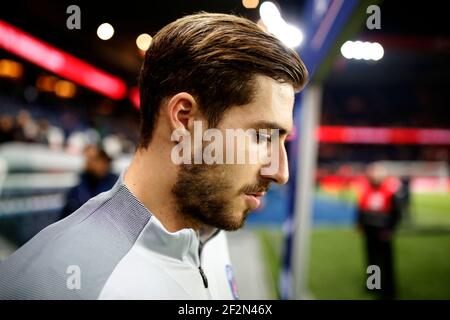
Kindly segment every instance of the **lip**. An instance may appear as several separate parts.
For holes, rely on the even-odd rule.
[[[257,209],[260,205],[262,196],[266,193],[262,192],[256,192],[258,193],[246,194],[245,193],[245,197],[247,201],[247,202],[251,208],[253,210]]]

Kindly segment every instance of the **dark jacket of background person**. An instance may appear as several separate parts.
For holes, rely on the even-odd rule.
[[[75,211],[91,198],[99,194],[112,188],[119,177],[111,172],[111,159],[104,150],[99,147],[94,145],[90,145],[84,150],[85,162],[85,170],[80,176],[79,184],[68,191],[66,198],[66,202],[62,210],[61,219],[66,217]]]
[[[364,233],[367,256],[367,266],[371,265],[375,265],[380,268],[381,278],[381,289],[373,291],[379,294],[382,299],[392,299],[395,295],[394,264],[392,244],[392,240],[395,229],[400,220],[401,212],[398,198],[396,193],[398,185],[394,179],[385,179],[378,182],[370,181],[369,181],[363,190],[358,203],[358,217],[357,221],[359,229]]]
[[[75,211],[91,198],[97,195],[110,189],[114,184],[118,178],[118,176],[112,173],[108,173],[104,178],[98,179],[90,174],[84,172],[80,177],[80,181],[78,185],[69,190],[66,197],[66,201],[65,205],[63,209],[61,218],[64,218]]]

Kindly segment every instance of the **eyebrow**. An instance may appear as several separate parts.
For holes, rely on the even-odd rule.
[[[291,134],[291,130],[289,130],[286,128],[275,122],[267,121],[259,121],[250,126],[255,129],[278,129],[281,136],[282,135],[287,135]]]

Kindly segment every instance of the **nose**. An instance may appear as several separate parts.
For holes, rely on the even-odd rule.
[[[269,169],[266,167],[270,167],[269,170],[261,170],[261,176],[274,182],[280,184],[286,184],[289,179],[289,171],[288,160],[286,150],[284,145],[281,141],[281,144],[275,156],[265,167],[265,169]]]

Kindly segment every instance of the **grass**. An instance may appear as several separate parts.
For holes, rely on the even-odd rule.
[[[412,205],[414,225],[428,228],[406,228],[398,232],[394,242],[396,280],[398,292],[398,299],[450,299],[450,232],[442,228],[450,225],[450,196],[443,194],[422,194],[413,196]],[[309,275],[309,288],[314,299],[374,299],[372,295],[365,290],[366,274],[364,268],[365,256],[362,236],[350,226],[342,228],[316,228],[312,230],[311,239]],[[282,233],[278,230],[262,229],[258,231],[274,291],[274,297],[277,297],[277,288],[282,242]]]
[[[421,226],[439,225],[442,226],[450,226],[450,195],[443,193],[432,193],[428,194],[413,194],[411,203],[412,217],[414,219],[414,223]]]
[[[450,193],[411,193],[411,219],[415,226],[426,227],[432,226],[437,227],[450,227]],[[350,203],[355,205],[357,197],[356,193],[351,190],[343,190],[339,192],[328,192],[318,189],[317,194],[322,196]]]
[[[365,289],[364,251],[361,235],[349,228],[320,228],[312,231],[310,265],[309,286],[312,296],[317,299],[374,299]],[[450,233],[426,233],[400,232],[394,242],[398,295],[398,299],[450,299]],[[269,267],[270,276],[276,297],[276,287],[280,265],[280,256],[282,244],[282,237],[281,232],[270,230],[259,230],[258,233],[263,244],[263,251]]]

